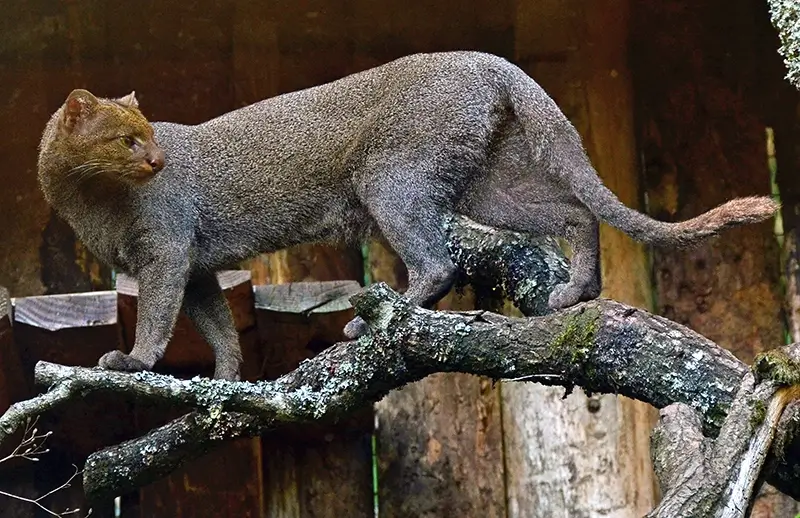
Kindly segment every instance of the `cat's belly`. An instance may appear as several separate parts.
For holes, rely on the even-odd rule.
[[[338,201],[334,203],[322,203],[314,207],[299,207],[288,202],[280,210],[268,211],[260,210],[230,218],[210,218],[207,213],[198,229],[196,241],[196,261],[201,268],[213,270],[228,267],[259,254],[277,251],[296,245],[311,243],[327,243],[337,245],[355,244],[372,234],[375,226],[372,218],[360,204]]]

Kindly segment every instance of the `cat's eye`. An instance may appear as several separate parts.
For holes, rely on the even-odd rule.
[[[135,139],[130,136],[124,135],[126,136],[123,136],[119,137],[123,144],[127,147],[132,147],[136,144]]]

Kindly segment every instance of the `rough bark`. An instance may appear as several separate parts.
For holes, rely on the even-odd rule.
[[[781,78],[777,41],[763,0],[686,2],[681,0],[644,0],[633,3],[631,62],[637,102],[637,132],[649,213],[658,220],[682,221],[734,197],[770,193],[769,171],[766,164],[765,127],[776,122],[769,112],[792,113],[794,109],[778,91],[780,87],[791,89]],[[732,230],[691,250],[652,249],[657,312],[707,336],[748,364],[759,352],[785,343],[779,271],[780,255],[771,222]],[[780,514],[780,509],[795,505],[779,496],[764,495],[753,514],[764,518]],[[682,27],[679,35],[673,27]]]
[[[703,426],[711,436],[719,429],[747,367],[707,339],[666,319],[611,301],[597,300],[548,316],[526,319],[515,319],[483,312],[465,314],[427,311],[415,307],[380,283],[355,298],[356,311],[371,324],[373,331],[371,338],[337,344],[274,382],[234,383],[203,379],[184,381],[152,373],[125,374],[40,362],[36,369],[36,382],[54,389],[39,398],[15,405],[0,420],[0,439],[13,432],[27,417],[80,394],[96,391],[133,395],[150,401],[166,401],[198,408],[199,416],[184,418],[157,431],[157,442],[149,436],[95,454],[86,462],[86,491],[95,496],[141,484],[153,463],[176,465],[170,444],[184,444],[187,419],[206,419],[206,431],[191,447],[202,448],[224,437],[239,436],[288,423],[309,423],[325,418],[339,418],[398,387],[436,372],[467,372],[499,379],[521,379],[568,387],[579,385],[589,392],[615,392],[662,407],[675,402],[685,403],[703,414]],[[247,417],[229,414],[246,413]]]
[[[784,58],[787,69],[786,79],[800,89],[800,6],[795,0],[768,0],[770,14],[773,23],[779,33],[781,44],[779,51]]]
[[[503,475],[503,444],[499,386],[486,378],[450,373],[432,375],[393,392],[375,406],[378,415],[377,452],[379,467],[380,513],[388,517],[457,515],[462,516],[504,516],[506,506]],[[460,216],[455,216],[446,221],[451,257],[459,269],[461,285],[466,282],[490,305],[509,296],[527,315],[547,312],[546,299],[553,286],[568,279],[567,265],[556,241],[548,238],[538,239],[485,227]],[[382,243],[374,243],[370,255],[372,279],[389,282],[395,289],[405,287],[405,267]],[[471,293],[465,298],[452,293],[438,305],[439,309],[474,308]]]
[[[385,395],[388,391],[437,372],[467,372],[493,379],[525,380],[570,388],[577,384],[592,393],[618,393],[661,407],[680,401],[702,414],[704,430],[712,437],[719,428],[747,367],[704,337],[668,320],[613,301],[599,300],[538,318],[516,319],[484,312],[456,313],[427,311],[412,306],[380,283],[356,298],[356,311],[370,323],[374,334],[359,341],[337,344],[273,382],[234,384],[204,379],[180,380],[151,373],[127,374],[41,363],[36,366],[37,382],[52,389],[36,399],[16,404],[0,420],[0,441],[32,415],[54,408],[68,399],[94,391],[133,395],[141,399],[194,407],[198,410],[143,437],[93,454],[86,464],[87,491],[95,497],[119,494],[168,473],[181,462],[198,455],[225,438],[250,436],[287,423],[300,424],[339,418]],[[460,236],[459,246],[480,243],[472,252],[491,256],[505,253],[505,244],[524,238],[478,226],[458,217],[452,221],[451,234]],[[528,276],[519,271],[548,265],[557,271],[543,276],[547,283],[565,277],[564,264],[552,242],[525,241],[533,255],[519,261],[503,260],[509,276],[537,278],[533,271]],[[782,480],[781,488],[792,493],[796,457],[785,456],[772,479]],[[784,451],[793,451],[795,434],[789,433],[781,442]],[[466,268],[465,255],[453,254],[460,266]],[[516,296],[524,299],[525,290],[515,290]],[[545,298],[549,289],[539,292]]]
[[[756,495],[763,481],[762,469],[767,462],[785,407],[800,395],[797,385],[800,375],[796,359],[800,351],[800,343],[790,347],[774,350],[757,358],[754,366],[755,376],[748,372],[743,379],[717,439],[708,439],[702,435],[700,414],[680,402],[662,409],[660,423],[653,435],[653,458],[665,495],[659,505],[647,517],[710,516],[733,518],[749,516]]]
[[[645,404],[613,395],[588,396],[577,390],[562,401],[563,390],[532,384],[502,384],[504,440],[509,517],[547,516],[562,517],[599,515],[616,518],[638,518],[651,509],[656,499],[654,476],[649,461],[649,434],[658,414]],[[517,2],[514,61],[543,86],[578,129],[593,164],[606,185],[629,207],[642,209],[639,166],[633,123],[633,92],[628,61],[629,2],[616,0],[562,0],[554,1],[528,0]],[[650,265],[646,248],[618,230],[601,225],[601,259],[603,295],[648,310],[652,304]]]

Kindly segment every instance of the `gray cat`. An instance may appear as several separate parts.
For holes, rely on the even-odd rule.
[[[114,350],[101,357],[100,366],[117,370],[149,370],[163,355],[181,306],[216,353],[216,378],[238,379],[241,354],[232,317],[213,272],[252,256],[307,242],[354,243],[381,231],[410,271],[407,298],[428,308],[450,290],[456,272],[445,245],[442,218],[453,210],[486,225],[533,234],[565,237],[573,248],[571,280],[550,294],[549,305],[557,310],[600,295],[598,218],[639,240],[661,246],[685,246],[714,235],[724,228],[766,220],[779,208],[769,197],[738,198],[686,222],[662,223],[624,206],[601,182],[588,159],[577,131],[541,87],[518,68],[498,57],[473,51],[412,55],[325,85],[264,100],[196,126],[147,122],[133,94],[120,99],[101,99],[84,90],[74,90],[45,127],[39,158],[39,181],[47,200],[100,259],[136,278],[141,288],[135,346],[130,355]],[[369,330],[358,317],[346,325],[345,334],[352,339]]]

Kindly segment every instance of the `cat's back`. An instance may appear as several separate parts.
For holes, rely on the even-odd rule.
[[[280,152],[294,153],[296,145],[314,145],[304,148],[303,153],[311,160],[327,155],[347,143],[367,127],[381,119],[393,121],[404,118],[442,119],[445,111],[460,107],[473,108],[475,97],[495,96],[487,80],[487,73],[513,66],[504,59],[487,53],[470,51],[410,54],[379,66],[346,76],[328,83],[275,96],[232,111],[193,127],[194,141],[199,144],[201,153],[224,159],[233,156],[259,155],[261,160],[295,158]]]

